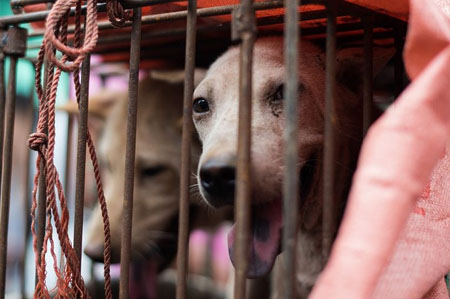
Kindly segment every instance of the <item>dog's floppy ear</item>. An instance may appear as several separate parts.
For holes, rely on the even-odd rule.
[[[126,93],[124,92],[113,91],[104,89],[96,93],[89,98],[88,110],[89,116],[101,120],[105,120],[108,116],[111,110],[115,103],[121,100],[126,99]],[[64,104],[57,107],[58,110],[66,112],[72,114],[78,114],[78,105],[75,100],[69,100]]]
[[[358,47],[359,48],[346,48],[337,50],[336,55],[337,62],[336,67],[336,76],[337,82],[345,86],[355,93],[360,93],[363,83],[364,57],[363,49]],[[373,77],[375,77],[386,65],[395,53],[394,48],[373,47]]]
[[[149,74],[152,79],[154,79],[164,81],[171,83],[180,83],[184,82],[185,74],[184,70],[152,70]],[[203,80],[206,75],[206,69],[196,68],[194,72],[194,87],[195,87]]]

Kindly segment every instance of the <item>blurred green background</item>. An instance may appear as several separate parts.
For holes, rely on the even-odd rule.
[[[35,98],[34,85],[34,73],[35,73],[33,64],[27,59],[19,59],[17,72],[18,76],[17,80],[17,91],[18,95],[28,98],[32,96]],[[57,102],[61,103],[67,100],[69,93],[69,75],[63,72],[60,82],[58,90]],[[0,16],[11,15],[13,14],[8,0],[0,0]],[[37,45],[41,43],[42,39],[41,37],[30,37],[28,40],[28,45]],[[27,50],[26,55],[27,58],[36,58],[39,49],[33,49],[31,50]],[[5,67],[6,80],[8,78],[9,68],[9,60],[6,58]],[[21,24],[20,26],[31,31],[31,26],[28,24]]]

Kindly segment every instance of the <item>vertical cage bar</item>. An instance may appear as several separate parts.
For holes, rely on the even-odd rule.
[[[125,182],[123,208],[121,244],[121,264],[120,287],[119,295],[121,299],[125,299],[129,298],[129,277],[130,253],[132,230],[132,217],[134,180],[135,158],[136,136],[137,112],[138,86],[138,81],[140,57],[141,27],[141,23],[142,11],[140,7],[133,9],[133,22],[131,36],[130,61],[129,90],[128,115],[127,118],[127,131],[125,171]]]
[[[286,124],[284,132],[284,165],[283,216],[283,250],[285,253],[285,264],[283,268],[285,269],[285,298],[294,298],[295,293],[296,247],[296,229],[298,210],[299,179],[298,178],[298,148],[297,144],[298,128],[298,81],[299,51],[298,47],[299,43],[299,23],[298,10],[299,0],[285,0],[285,7],[284,52],[286,75],[286,82],[284,87],[285,101],[285,112]]]
[[[37,245],[38,253],[42,252],[45,232],[46,220],[46,208],[47,202],[46,183],[46,167],[43,159],[41,159],[39,167],[40,173],[38,183],[38,195],[36,228],[37,234]],[[50,86],[48,86],[51,77],[53,77],[54,67],[46,58],[44,58],[43,69],[44,76],[43,83],[43,97],[46,98],[46,93],[50,90]],[[41,264],[41,256],[39,253],[38,257],[38,263]],[[48,129],[46,123],[44,130],[47,135]],[[50,9],[52,5],[47,3],[47,8]],[[37,282],[37,269],[36,271],[36,284]]]
[[[194,73],[195,63],[196,41],[196,27],[197,17],[196,13],[197,5],[196,0],[192,0],[188,2],[185,60],[185,69],[183,115],[181,161],[180,194],[180,204],[178,238],[177,263],[177,278],[176,299],[186,299],[186,279],[188,263],[187,261],[188,253],[189,227],[189,188],[191,168],[191,149],[193,125],[192,118],[192,98],[194,87]]]
[[[250,209],[251,187],[251,134],[252,80],[253,46],[254,48],[255,35],[254,24],[255,18],[251,0],[241,0],[242,16],[242,28],[240,31],[240,40],[241,38],[239,69],[239,110],[238,133],[237,168],[237,178],[235,211],[236,229],[236,239],[234,252],[236,261],[235,278],[234,299],[244,299],[246,295],[246,281],[248,269],[248,250],[250,227],[250,221],[251,213]]]
[[[373,20],[373,16],[364,16],[362,20],[364,28],[364,55],[363,78],[363,136],[365,136],[371,123],[371,117],[373,97]]]
[[[37,218],[37,244],[38,252],[42,252],[46,221],[46,204],[47,200],[46,187],[46,169],[45,164],[42,158],[39,166],[40,170],[40,174],[38,184],[38,195]],[[44,65],[43,96],[45,99],[46,94],[50,87],[48,85],[51,76],[53,76],[54,67],[45,58]],[[38,258],[38,263],[41,263],[41,256],[39,253]],[[45,130],[46,132],[48,128],[46,126]],[[37,281],[37,272],[36,274],[36,283]]]
[[[71,205],[75,203],[71,203],[72,197],[68,195],[72,193],[70,189],[71,185],[72,163],[73,132],[74,118],[72,114],[68,113],[67,131],[66,150],[65,170],[64,181],[64,189],[66,194],[66,198],[69,211],[72,209]],[[65,267],[65,256],[62,251],[60,254],[60,268],[62,272]]]
[[[88,112],[88,96],[89,88],[90,66],[90,55],[87,55],[82,64],[81,71],[81,87],[79,109],[78,134],[77,147],[76,185],[75,198],[74,227],[74,248],[78,258],[79,265],[81,268],[82,231],[83,227],[84,198],[85,186],[86,147]]]
[[[4,147],[5,121],[5,104],[6,100],[5,95],[5,83],[4,58],[4,54],[5,53],[1,52],[0,67],[0,188],[1,190],[3,175],[3,157],[4,153],[3,151]],[[6,267],[6,262],[7,261],[3,262],[3,254],[0,258],[1,259],[0,264],[2,274],[0,274],[0,298],[4,298],[5,282],[5,275],[3,272],[5,271],[4,267]],[[2,248],[7,245],[2,243],[6,241],[6,237],[2,237],[3,233],[0,237],[0,247]],[[0,224],[3,232],[3,214],[1,217],[1,222]],[[2,215],[3,212],[3,196],[1,200],[2,205]]]
[[[68,113],[67,131],[66,150],[65,172],[65,178],[64,187],[66,191],[66,194],[70,194],[70,190],[71,184],[70,185],[72,170],[72,158],[73,134],[74,116],[70,113]]]
[[[334,192],[334,145],[335,105],[335,86],[336,64],[336,0],[329,0],[327,3],[327,21],[326,44],[326,72],[325,109],[325,119],[324,164],[323,207],[323,228],[322,253],[325,261],[328,257],[332,243],[334,234],[336,230],[336,222]]]
[[[0,52],[1,57],[0,62],[0,113],[0,188],[1,186],[1,182],[3,166],[3,155],[4,141],[5,119],[5,100],[6,102],[5,95],[5,75],[4,66],[5,68],[4,61],[4,54]]]
[[[401,29],[399,25],[398,25],[394,27],[394,32],[395,36],[394,38],[395,48],[396,52],[394,58],[394,71],[395,93],[396,98],[402,91],[404,86],[404,82],[403,78],[404,68],[402,55],[403,49],[403,34]]]
[[[10,65],[8,85],[6,97],[5,140],[4,157],[1,194],[1,211],[0,234],[0,298],[5,298],[6,276],[7,239],[8,235],[9,209],[10,203],[11,172],[12,168],[13,145],[14,129],[16,90],[15,92],[16,81],[16,76],[17,56],[10,56]]]
[[[28,259],[27,252],[27,248],[29,248],[30,243],[31,231],[30,227],[31,223],[30,213],[31,209],[31,196],[32,190],[31,186],[32,182],[31,177],[31,152],[27,147],[26,152],[26,158],[25,175],[24,180],[25,190],[23,198],[24,202],[24,209],[23,213],[24,217],[24,227],[25,231],[24,236],[24,253],[23,257],[20,271],[21,279],[21,294],[23,299],[26,299],[26,283],[27,285],[26,276],[26,267]],[[30,124],[29,128],[29,132],[33,131],[35,120],[35,114],[36,112],[34,104],[34,85],[31,85],[30,92],[29,115]]]

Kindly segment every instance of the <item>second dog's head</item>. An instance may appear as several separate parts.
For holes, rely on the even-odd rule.
[[[136,152],[132,231],[132,261],[140,261],[149,260],[157,263],[160,269],[167,265],[176,253],[178,222],[181,139],[181,126],[184,72],[171,71],[161,72],[152,71],[150,76],[140,81],[139,88],[136,140]],[[120,258],[125,167],[127,103],[127,95],[116,94],[116,103],[107,115],[102,134],[99,140],[99,157],[101,164],[105,195],[107,201],[111,235],[111,262],[118,262]],[[103,233],[103,224],[100,205],[96,205],[91,217],[88,228],[88,241],[84,252],[95,261],[103,261],[104,240]],[[193,147],[192,167],[196,167],[199,153],[199,145],[196,141]],[[198,70],[196,74],[197,79],[203,78],[204,72]]]

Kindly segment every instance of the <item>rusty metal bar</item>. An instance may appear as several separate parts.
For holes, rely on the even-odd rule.
[[[402,91],[404,87],[404,67],[402,55],[403,49],[403,33],[399,25],[394,27],[394,38],[395,48],[396,52],[394,58],[394,71],[395,93],[396,98]]]
[[[124,8],[135,8],[140,7],[167,3],[180,1],[178,0],[122,0],[122,4],[124,5]],[[102,0],[105,1],[107,0]]]
[[[11,7],[21,7],[29,5],[38,4],[53,3],[56,1],[54,0],[11,0],[10,3]]]
[[[37,214],[36,221],[37,241],[37,245],[38,253],[42,252],[45,233],[46,219],[46,207],[47,203],[46,182],[46,166],[43,159],[41,159],[39,167],[40,175],[39,174],[38,185]],[[46,93],[50,90],[51,78],[54,72],[54,66],[44,57],[43,68],[44,77],[43,82],[43,98],[46,98]],[[36,268],[35,275],[35,282],[37,285],[38,279],[38,274]],[[47,124],[44,124],[44,131],[47,135],[48,128]],[[38,258],[38,263],[41,264],[41,256],[39,253]],[[52,4],[47,4],[47,8],[51,8]]]
[[[71,185],[72,165],[72,158],[73,152],[72,154],[73,140],[73,134],[74,118],[72,114],[68,112],[67,130],[66,151],[65,171],[65,175],[64,178],[65,178],[64,187],[66,194],[71,194],[70,189]],[[67,195],[67,200],[69,201],[70,200],[70,196]]]
[[[364,55],[363,78],[363,136],[365,136],[368,130],[371,123],[371,119],[373,96],[373,25],[374,19],[372,15],[363,17],[362,19],[364,27]]]
[[[326,48],[326,75],[325,106],[325,119],[324,162],[323,172],[324,170],[323,201],[323,228],[322,253],[325,261],[327,260],[331,247],[336,229],[336,223],[334,191],[334,144],[335,108],[335,86],[336,64],[336,0],[331,0],[327,2],[327,25]]]
[[[188,2],[188,10],[186,31],[185,69],[184,92],[182,138],[180,184],[180,202],[177,258],[177,276],[176,299],[186,299],[186,280],[188,264],[189,218],[189,191],[191,168],[191,148],[193,128],[192,115],[192,99],[194,87],[194,77],[196,46],[196,29],[197,17],[196,12],[197,4],[196,0],[192,0]]]
[[[133,197],[134,187],[135,152],[136,142],[137,104],[138,94],[138,81],[140,57],[141,29],[142,8],[135,8],[133,11],[133,25],[131,35],[130,62],[129,89],[128,118],[127,116],[127,132],[125,166],[125,181],[122,223],[121,250],[121,266],[120,285],[119,298],[124,299],[129,298],[129,277],[130,253],[132,230]]]
[[[6,279],[7,255],[7,245],[9,218],[9,213],[11,189],[11,178],[13,151],[14,129],[16,94],[16,71],[18,58],[24,56],[26,48],[27,30],[23,28],[12,27],[7,29],[7,34],[2,36],[3,41],[6,42],[2,52],[10,57],[10,65],[7,91],[5,96],[6,100],[5,107],[5,131],[4,135],[3,166],[1,181],[1,204],[0,227],[0,299],[5,298]]]
[[[125,8],[135,7],[137,6],[141,7],[142,6],[159,4],[180,1],[178,0],[122,0],[120,4],[123,4]],[[23,7],[29,5],[36,4],[53,3],[57,1],[55,0],[11,0],[11,7]],[[97,2],[103,3],[107,1],[105,0],[101,0]]]
[[[16,81],[16,67],[18,58],[15,56],[10,56],[10,65],[8,85],[6,96],[5,142],[3,168],[1,195],[1,211],[0,234],[0,298],[5,298],[6,277],[7,249],[8,226],[9,220],[10,195],[12,162],[14,129],[16,90],[15,91]]]
[[[4,55],[1,51],[0,70],[0,129],[0,181],[2,181],[3,157],[3,150],[4,128],[5,106],[5,93],[4,60]],[[5,274],[0,274],[0,287],[1,293],[0,297],[4,298],[5,280]],[[6,244],[3,244],[3,242],[7,242],[6,237],[2,237],[4,235],[0,236],[0,246],[1,248],[5,247],[5,253],[6,251]],[[3,255],[1,258],[0,265],[2,273],[5,271],[6,263],[7,260],[3,261]],[[3,216],[0,216],[2,221],[0,225],[3,231]],[[3,213],[3,199],[2,201],[2,215]],[[7,208],[5,205],[5,209]]]
[[[235,214],[236,226],[236,238],[234,252],[236,264],[235,275],[234,299],[244,299],[246,295],[246,281],[248,269],[248,247],[249,241],[251,209],[250,211],[251,185],[251,134],[252,78],[253,48],[256,36],[256,30],[255,13],[252,4],[252,0],[241,0],[240,7],[233,15],[239,37],[241,42],[240,50],[239,73],[239,111],[237,165]]]
[[[64,179],[64,188],[66,196],[67,205],[70,213],[72,206],[75,207],[75,201],[72,197],[71,187],[72,187],[71,183],[73,170],[72,167],[73,143],[73,138],[74,134],[73,130],[74,126],[74,116],[70,113],[68,113],[67,129],[66,150],[65,170]],[[62,272],[65,267],[65,256],[63,252],[61,252],[60,257],[60,268]]]
[[[46,166],[42,158],[39,166],[40,174],[38,184],[38,193],[37,216],[36,224],[37,228],[37,246],[38,252],[42,252],[45,232],[46,220],[46,204],[47,200],[46,185]],[[54,67],[45,58],[44,65],[43,96],[45,99],[47,91],[49,91],[49,87],[48,85],[50,77],[54,71]],[[41,254],[38,257],[38,263],[41,263]],[[37,273],[36,275],[36,282],[37,280]],[[44,129],[47,131],[47,128]]]
[[[154,38],[173,36],[186,36],[186,28],[172,28],[168,29],[153,30],[150,32],[143,32],[142,37],[143,40],[150,40]],[[98,45],[102,45],[110,43],[116,43],[127,42],[129,39],[129,33],[124,34],[111,35],[104,36],[100,36],[98,40]],[[197,32],[229,32],[230,28],[230,23],[218,23],[213,25],[207,25],[197,26]],[[284,22],[283,15],[277,16],[261,17],[257,19],[257,25],[262,26],[280,24]],[[309,20],[326,17],[325,10],[319,10],[315,11],[310,11],[302,12],[301,15],[302,20]],[[314,34],[321,33],[318,29],[322,28],[313,28],[315,29],[312,33],[311,30],[306,30],[306,34]],[[29,46],[28,49],[39,49],[41,45],[36,43]],[[349,28],[346,30],[355,30],[355,28]],[[122,51],[124,48],[120,47],[118,51]],[[355,23],[354,26],[355,27],[360,23]],[[345,31],[347,28],[341,28]],[[302,30],[303,33],[305,30]]]
[[[1,57],[0,58],[0,187],[1,189],[1,184],[3,165],[3,151],[4,146],[5,114],[5,100],[6,102],[5,95],[5,74],[4,55],[2,51],[0,53]]]
[[[285,269],[284,279],[285,298],[294,298],[295,294],[296,248],[296,233],[298,213],[299,176],[298,167],[298,106],[299,96],[298,92],[299,40],[299,25],[298,10],[299,0],[285,0],[285,7],[284,48],[284,54],[286,73],[286,82],[284,87],[285,101],[285,118],[286,124],[284,132],[284,174],[283,197],[283,250],[285,254],[285,264],[283,268]]]
[[[27,255],[27,249],[30,244],[31,231],[30,227],[31,223],[30,215],[31,207],[31,196],[32,190],[31,186],[32,182],[31,177],[31,155],[32,151],[26,148],[26,160],[24,181],[25,189],[23,198],[24,204],[23,206],[24,226],[25,231],[24,236],[24,249],[25,247],[23,258],[21,262],[21,267],[20,271],[21,279],[21,283],[20,285],[22,298],[25,299],[26,297],[26,266],[28,258]],[[29,132],[33,131],[34,127],[36,111],[34,103],[34,85],[31,85],[30,91],[29,116],[30,124],[29,128]]]
[[[28,258],[26,249],[30,244],[31,231],[30,227],[31,223],[30,213],[31,209],[31,196],[32,190],[31,186],[32,182],[31,177],[31,152],[29,148],[25,148],[26,157],[25,160],[25,166],[23,184],[24,184],[23,205],[24,228],[25,232],[23,238],[24,247],[25,249],[22,258],[20,262],[20,269],[19,269],[21,278],[20,285],[20,292],[23,299],[27,298],[26,293],[26,285],[27,281],[25,280],[26,270],[27,272],[26,266]],[[30,87],[30,102],[28,108],[27,113],[29,113],[28,118],[30,121],[29,125],[28,132],[33,132],[35,120],[36,110],[34,104],[34,83]]]
[[[44,21],[47,17],[50,11],[49,9],[44,11],[33,12],[22,14],[16,15],[4,16],[0,18],[0,23],[2,26],[9,25],[17,25],[23,23],[29,23],[41,21]],[[106,4],[98,4],[97,8],[99,12],[106,11]],[[70,16],[75,16],[75,8],[70,9]],[[82,8],[82,13],[85,14],[87,9],[85,4]]]
[[[176,20],[182,20],[186,18],[189,12],[186,11],[180,11],[176,12],[172,12],[150,15],[143,16],[142,20],[142,24],[152,24],[162,22],[166,22]],[[232,11],[238,7],[237,3],[236,5],[226,5],[214,7],[203,8],[197,9],[197,17],[207,17],[224,15],[231,14]],[[275,1],[258,2],[253,4],[254,10],[265,10],[282,7],[284,2],[281,0],[273,0]],[[107,22],[99,22],[98,25],[99,30],[116,29],[111,23],[106,21]],[[29,37],[36,36],[40,36],[44,34],[44,30],[37,30],[30,34]],[[68,29],[68,33],[73,33],[75,27],[71,26]],[[126,22],[123,27],[128,27],[132,26],[132,22]],[[2,18],[0,18],[0,24],[2,24]]]
[[[74,248],[78,258],[79,266],[81,266],[82,236],[84,205],[85,179],[86,155],[87,126],[88,116],[88,97],[89,89],[90,67],[90,55],[87,55],[82,64],[81,69],[81,87],[79,109],[78,134],[77,146],[76,179],[74,225]]]
[[[142,24],[150,24],[168,21],[178,20],[183,19],[187,17],[188,13],[187,11],[181,11],[177,12],[172,12],[153,15],[147,15],[142,18]],[[226,5],[214,7],[197,9],[197,17],[207,17],[230,14],[239,5]],[[274,8],[282,7],[283,3],[282,1],[274,0],[276,1],[264,2],[260,2],[253,4],[254,10],[264,10]],[[99,23],[99,30],[108,29],[113,29],[114,27],[108,22]],[[132,22],[128,22],[127,25],[130,26]]]

